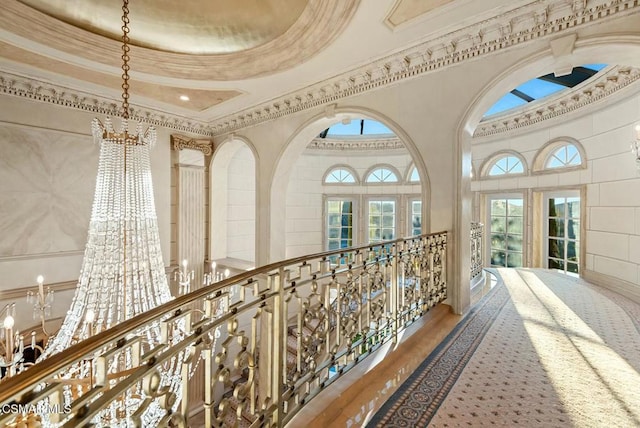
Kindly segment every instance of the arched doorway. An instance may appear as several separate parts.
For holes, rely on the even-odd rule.
[[[270,261],[336,248],[364,244],[373,240],[390,239],[410,235],[415,229],[409,226],[418,218],[421,233],[429,232],[429,178],[421,158],[414,155],[416,151],[411,139],[392,121],[374,112],[360,108],[336,110],[334,117],[316,117],[300,128],[290,140],[279,160],[271,191],[271,204],[272,210],[270,254]],[[335,127],[361,127],[364,121],[370,125],[378,122],[387,130],[381,134],[359,137],[332,136],[325,130]],[[340,178],[332,174],[332,170],[341,171],[352,171],[353,183],[340,182]],[[381,170],[393,173],[394,181],[384,182],[385,177],[376,175]],[[376,217],[375,210],[383,208],[391,215]],[[410,182],[412,174],[419,177],[419,182]],[[380,228],[373,227],[376,221],[380,222]],[[388,226],[382,228],[382,221]]]

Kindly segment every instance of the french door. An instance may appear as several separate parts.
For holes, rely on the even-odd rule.
[[[488,207],[490,235],[490,262],[492,266],[515,267],[523,267],[524,207],[524,201],[521,195],[515,195],[513,196],[490,196],[488,199]]]
[[[546,264],[548,268],[562,271],[571,274],[578,275],[580,262],[580,228],[581,222],[580,195],[579,191],[564,191],[545,194],[546,229],[545,233],[546,249],[545,254]]]

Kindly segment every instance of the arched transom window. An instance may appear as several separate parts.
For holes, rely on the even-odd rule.
[[[388,168],[383,167],[379,167],[372,170],[367,177],[365,182],[372,183],[389,183],[398,182],[398,178],[396,174]]]
[[[352,172],[344,168],[334,168],[326,175],[325,179],[325,183],[356,183],[356,180]]]
[[[414,166],[413,166],[410,172],[409,177],[409,182],[413,183],[418,182],[420,182],[420,177],[417,168]]]
[[[495,160],[488,173],[489,176],[496,176],[512,174],[519,174],[524,173],[524,167],[522,161],[518,157],[510,155],[506,155]]]
[[[582,160],[579,151],[575,145],[568,143],[561,146],[551,152],[545,164],[545,168],[549,169],[570,167],[574,166],[578,166],[582,164]]]

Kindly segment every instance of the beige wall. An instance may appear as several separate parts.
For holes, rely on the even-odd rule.
[[[634,135],[634,128],[640,121],[640,88],[634,88],[635,94],[630,95],[614,96],[598,109],[587,114],[567,120],[557,121],[547,128],[531,132],[476,141],[473,146],[473,161],[475,171],[479,171],[482,164],[494,153],[507,149],[517,151],[523,155],[530,169],[534,159],[541,147],[551,140],[561,137],[575,138],[584,148],[587,160],[586,168],[551,174],[528,174],[519,177],[496,179],[474,179],[472,189],[483,194],[508,193],[512,191],[524,192],[525,197],[537,191],[559,188],[584,188],[586,211],[583,218],[585,235],[582,243],[584,247],[583,274],[586,278],[640,298],[640,176],[629,148]],[[529,209],[528,259],[535,265],[532,242],[536,238],[534,228],[535,213]]]
[[[287,190],[286,209],[286,257],[290,258],[318,252],[325,251],[323,235],[323,196],[386,195],[397,197],[401,195],[421,196],[421,186],[417,184],[405,184],[405,176],[413,160],[405,150],[397,149],[392,151],[374,150],[364,152],[354,151],[306,150],[293,167]],[[356,184],[323,184],[322,180],[326,172],[334,166],[346,164],[352,167],[360,181],[364,182],[366,173],[376,165],[389,165],[398,171],[400,181],[396,184]],[[353,245],[361,245],[367,242],[363,225],[364,219],[358,219],[360,230],[356,231],[356,239]],[[397,232],[398,237],[407,236],[406,222],[402,221]],[[406,215],[405,207],[398,201],[398,217]]]
[[[247,146],[242,146],[230,160],[228,168],[227,205],[227,245],[226,257],[254,263],[255,258],[255,162],[252,152]]]
[[[0,291],[34,285],[36,276],[42,274],[48,284],[77,280],[85,246],[96,178],[99,148],[93,142],[89,127],[94,115],[84,112],[2,95],[0,99],[0,232],[3,236],[0,245]],[[170,169],[169,130],[158,129],[158,144],[150,150],[155,200],[165,264],[169,263],[170,233]]]

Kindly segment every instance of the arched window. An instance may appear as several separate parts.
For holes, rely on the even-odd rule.
[[[366,183],[393,183],[398,182],[398,177],[396,173],[390,169],[385,167],[376,167],[370,171],[366,178]]]
[[[408,179],[409,182],[412,183],[420,182],[420,176],[418,171],[416,167],[414,166],[413,166],[410,171]]]
[[[568,143],[555,149],[548,157],[545,163],[545,169],[564,168],[582,165],[582,159],[579,151],[575,145]]]
[[[569,136],[562,136],[553,139],[545,144],[537,153],[532,164],[532,171],[535,173],[558,173],[565,169],[586,168],[586,155],[584,149],[579,141]]]
[[[324,183],[330,184],[343,183],[347,183],[352,184],[357,183],[353,173],[347,169],[343,167],[335,167],[328,172],[325,176]]]
[[[524,166],[522,162],[518,157],[511,155],[505,155],[496,159],[491,166],[488,171],[488,176],[496,176],[514,174],[520,174],[524,173]]]

